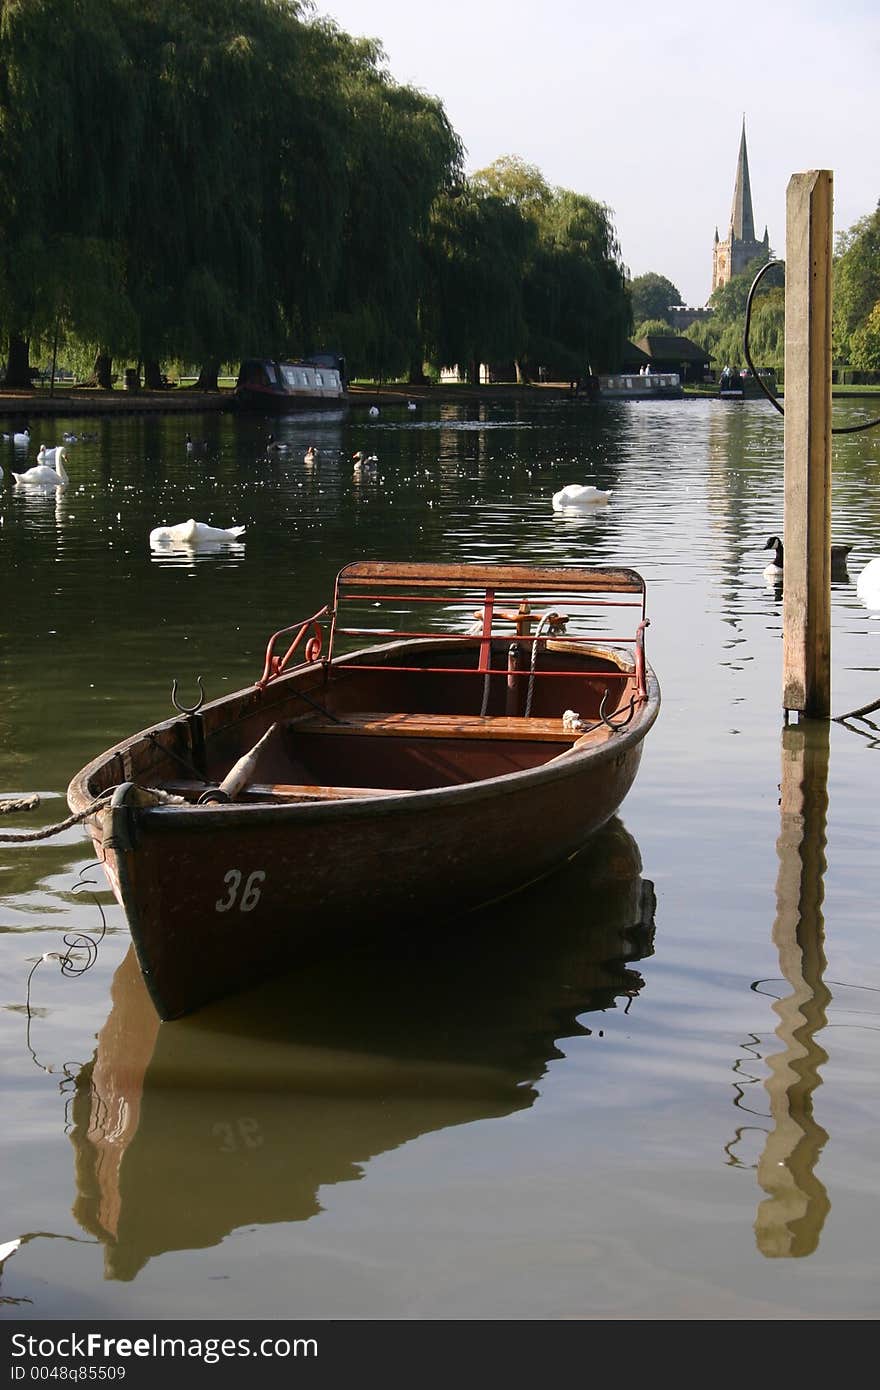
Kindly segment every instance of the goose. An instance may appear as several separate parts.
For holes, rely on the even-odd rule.
[[[244,525],[227,528],[218,528],[191,518],[185,522],[174,525],[154,528],[149,534],[150,546],[159,546],[167,544],[181,544],[193,546],[206,542],[235,541],[247,530]]]
[[[871,608],[880,608],[880,558],[875,558],[868,562],[858,576],[856,587],[857,595],[865,606]]]
[[[369,409],[369,415],[374,418],[379,416],[380,412],[378,406],[372,405]]]
[[[612,490],[602,490],[590,485],[570,484],[553,495],[552,500],[553,511],[564,512],[582,511],[595,505],[607,503],[612,495]]]
[[[14,483],[27,486],[56,487],[65,487],[70,481],[64,463],[66,452],[62,445],[51,451],[46,451],[41,447],[39,456],[49,454],[53,455],[53,464],[40,460],[37,465],[21,473],[13,473]]]
[[[304,456],[304,463],[310,466],[316,463],[318,455],[318,452],[314,445],[310,445]]]
[[[778,535],[769,536],[762,549],[774,549],[774,558],[765,568],[763,572],[766,577],[782,579],[784,567],[784,553],[783,542]],[[847,557],[854,547],[850,544],[831,544],[831,573],[833,577],[847,578]]]

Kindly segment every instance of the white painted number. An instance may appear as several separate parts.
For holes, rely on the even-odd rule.
[[[217,900],[215,907],[218,913],[226,912],[238,905],[240,912],[251,912],[260,900],[260,884],[265,880],[266,874],[261,870],[253,870],[246,879],[239,900],[238,891],[242,882],[242,872],[237,869],[230,869],[224,877],[224,883],[229,887],[225,898]]]

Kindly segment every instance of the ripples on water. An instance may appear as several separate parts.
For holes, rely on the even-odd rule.
[[[173,678],[190,703],[200,674],[211,697],[257,677],[267,636],[326,601],[337,569],[355,558],[631,564],[648,580],[649,655],[661,682],[663,706],[623,813],[569,871],[471,928],[397,942],[158,1029],[129,958],[127,928],[76,828],[36,846],[0,847],[0,1058],[16,1121],[3,1130],[3,1240],[26,1237],[1,1274],[5,1312],[18,1317],[875,1317],[880,981],[874,933],[878,892],[872,813],[878,731],[865,719],[781,733],[781,592],[763,579],[765,537],[783,531],[782,419],[763,402],[677,401],[522,409],[494,405],[268,422],[230,416],[102,419],[94,441],[69,445],[70,487],[56,497],[9,487],[11,445],[0,504],[2,793],[41,792],[46,800],[28,825],[61,820],[69,775],[106,745],[165,714]],[[833,707],[840,714],[880,698],[879,618],[857,600],[854,578],[880,548],[877,432],[834,438],[833,539],[854,542],[849,579],[833,582]],[[189,519],[247,527],[237,544],[151,553],[149,530]],[[90,971],[68,980],[50,959],[35,969],[27,1017],[26,976],[42,952],[64,952],[64,933],[100,933],[99,900],[109,928]],[[579,518],[553,514],[551,494],[573,481],[613,490],[610,504]],[[33,423],[32,454],[83,422],[42,421]],[[378,455],[377,477],[355,477],[355,450]],[[197,458],[184,447],[186,430],[208,443]],[[838,408],[849,423],[869,412],[856,402]],[[267,454],[270,430],[288,449]]]

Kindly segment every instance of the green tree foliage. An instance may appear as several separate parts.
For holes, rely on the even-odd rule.
[[[423,244],[425,270],[421,314],[422,336],[426,358],[441,365],[467,364],[469,375],[474,380],[480,362],[513,361],[526,335],[522,287],[526,267],[533,255],[538,229],[516,208],[475,180],[438,197]]]
[[[521,335],[514,354],[519,379],[527,379],[540,364],[555,374],[578,377],[591,367],[595,372],[617,363],[631,323],[624,272],[609,208],[584,195],[548,186],[538,169],[513,156],[504,156],[473,177],[474,188],[502,202],[533,231],[521,268],[523,322]]]
[[[10,341],[9,380],[27,384],[28,354],[60,345],[72,361],[91,355],[107,381],[112,356],[142,363],[148,384],[158,384],[162,360],[200,361],[207,381],[222,362],[257,353],[293,354],[338,343],[357,373],[388,377],[426,352],[470,360],[507,358],[573,372],[613,362],[631,323],[623,270],[608,208],[582,195],[550,188],[537,168],[507,155],[465,183],[462,147],[439,100],[393,80],[377,41],[353,38],[315,13],[309,0],[32,0],[0,0],[0,329]]]
[[[638,323],[653,319],[664,320],[668,309],[683,302],[681,293],[675,285],[665,277],[655,272],[649,272],[636,277],[627,283],[631,300],[633,320]]]
[[[633,331],[633,339],[637,342],[644,337],[653,336],[665,336],[676,335],[678,331],[666,320],[662,318],[644,319],[636,325]]]
[[[847,231],[838,236],[834,264],[833,293],[833,335],[835,359],[863,370],[880,370],[877,348],[878,320],[880,316],[880,203],[871,215],[863,218]]]
[[[331,308],[321,328],[323,338],[344,343],[349,360],[357,362],[361,373],[386,378],[408,365],[419,341],[418,311],[424,266],[421,248],[435,199],[460,179],[463,149],[439,101],[393,81],[385,68],[383,50],[374,40],[355,40],[330,24],[322,28],[333,53],[331,71],[350,118],[346,131],[344,180],[347,192],[338,281]]]
[[[747,365],[743,345],[746,309],[749,293],[757,274],[772,256],[761,255],[749,264],[744,271],[716,290],[709,301],[714,313],[710,318],[697,321],[684,330],[684,335],[711,354],[717,371],[727,365],[737,371]],[[749,345],[752,359],[757,367],[772,367],[780,370],[784,365],[784,267],[779,264],[770,268],[763,277],[753,299],[750,321]]]

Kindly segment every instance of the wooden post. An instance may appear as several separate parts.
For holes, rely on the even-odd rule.
[[[825,169],[792,175],[787,190],[786,281],[785,294],[783,666],[783,710],[808,718],[829,719],[831,702],[830,681],[830,498],[832,173]]]

